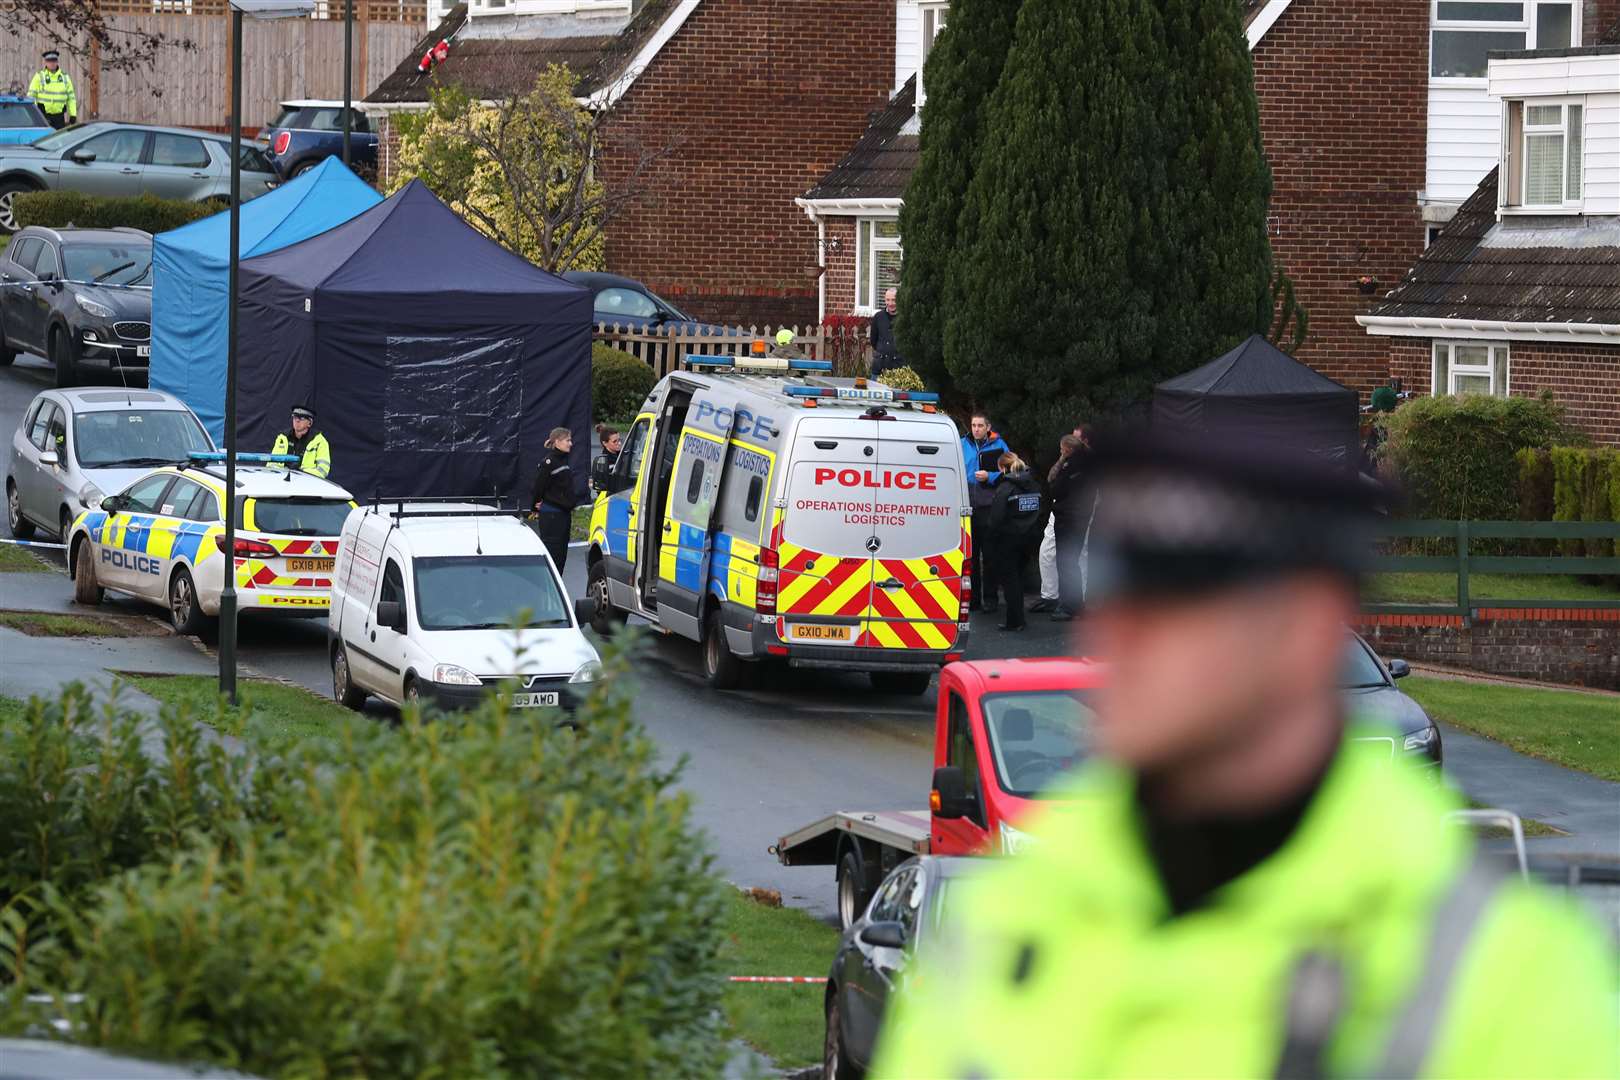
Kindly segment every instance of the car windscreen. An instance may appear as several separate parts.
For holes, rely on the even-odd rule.
[[[79,413],[74,419],[74,452],[80,468],[136,468],[184,462],[191,451],[212,451],[213,446],[204,430],[192,414],[182,410],[132,410]]]
[[[1354,638],[1349,638],[1345,647],[1340,676],[1340,686],[1344,689],[1370,689],[1387,685],[1383,667],[1371,651]]]
[[[100,244],[76,243],[63,245],[64,276],[71,281],[118,285],[149,285],[151,281],[152,249],[150,243],[134,243]]]
[[[650,296],[667,310],[671,318],[681,321],[694,321],[690,316],[663,297],[649,291]]]
[[[1031,691],[987,695],[982,702],[990,749],[1000,787],[1009,794],[1024,798],[1039,798],[1087,755],[1094,715],[1084,691]]]
[[[7,129],[32,128],[45,126],[46,122],[36,106],[29,102],[0,102],[0,128]]]
[[[252,522],[240,521],[239,526],[258,532],[278,535],[335,537],[340,535],[351,506],[349,501],[343,499],[296,497],[260,497],[252,499]]]
[[[511,556],[464,556],[415,559],[414,566],[418,619],[424,630],[499,629],[515,626],[526,612],[522,626],[530,628],[570,627],[567,601],[557,586],[548,560],[542,555]]]
[[[111,127],[106,124],[89,124],[72,126],[40,137],[29,144],[38,149],[54,152],[64,151],[93,135]]]

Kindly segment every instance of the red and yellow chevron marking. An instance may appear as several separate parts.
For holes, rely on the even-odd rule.
[[[303,577],[280,575],[260,559],[240,558],[235,560],[237,587],[244,590],[263,588],[306,588],[331,590],[331,579],[324,577]]]

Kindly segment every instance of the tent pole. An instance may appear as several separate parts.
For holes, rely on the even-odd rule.
[[[236,668],[237,621],[237,597],[235,583],[237,410],[238,267],[240,255],[240,210],[241,84],[243,16],[240,10],[232,8],[231,67],[231,112],[232,142],[231,147],[227,361],[224,433],[226,445],[225,546],[219,617],[219,690],[233,706],[237,703]]]

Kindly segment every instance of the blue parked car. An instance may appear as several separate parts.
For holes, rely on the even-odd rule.
[[[0,95],[0,144],[23,144],[30,143],[53,130],[37,103],[30,98],[11,95]]]
[[[328,157],[342,157],[343,102],[327,100],[295,100],[281,103],[279,114],[262,132],[266,153],[280,177],[284,180],[298,176]],[[363,167],[376,168],[378,139],[364,113],[351,108],[350,163],[357,170]]]

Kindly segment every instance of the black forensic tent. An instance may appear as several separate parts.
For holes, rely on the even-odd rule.
[[[385,495],[460,496],[519,493],[524,499],[550,429],[563,425],[575,433],[573,461],[582,489],[589,469],[591,302],[589,291],[534,266],[473,229],[415,180],[395,195],[327,232],[240,264],[239,449],[267,451],[298,402],[311,403],[333,453],[332,479],[364,501],[378,491]]]
[[[1194,370],[1158,384],[1153,397],[1152,425],[1196,432],[1237,431],[1256,441],[1283,441],[1306,446],[1329,459],[1355,466],[1357,459],[1360,395],[1288,356],[1257,333],[1222,356]]]

